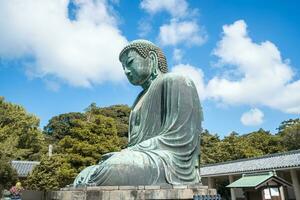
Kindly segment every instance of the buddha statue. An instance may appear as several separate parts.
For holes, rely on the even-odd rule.
[[[129,120],[128,147],[119,152],[115,152],[104,155],[98,164],[85,168],[76,178],[73,186],[88,185],[137,185],[188,184],[199,183],[200,179],[198,171],[199,147],[199,135],[201,131],[202,112],[196,88],[193,82],[188,78],[178,74],[167,73],[168,69],[166,59],[161,49],[150,42],[145,40],[135,40],[128,44],[121,52],[119,58],[129,82],[142,88],[133,105]]]

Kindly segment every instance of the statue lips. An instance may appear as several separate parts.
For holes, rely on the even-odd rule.
[[[134,70],[128,70],[126,67],[125,70],[126,68],[125,73],[127,77],[131,84],[132,83],[134,85],[141,85],[150,77],[142,78],[137,78],[141,76],[137,75],[138,74],[140,73],[138,71],[133,69]]]
[[[126,76],[130,83],[134,84],[132,85],[137,85],[136,81],[134,80],[134,76],[132,72],[132,71],[125,67],[124,70]]]
[[[126,73],[127,78],[131,84],[132,83],[133,85],[137,85],[137,84],[134,80],[132,73],[128,72],[130,73]]]
[[[126,73],[126,75],[128,79],[128,80],[132,80],[132,78],[133,78],[131,73],[129,72],[130,73]]]

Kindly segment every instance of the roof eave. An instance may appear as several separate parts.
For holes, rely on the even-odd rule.
[[[200,170],[200,175],[202,178],[215,177],[225,176],[232,175],[246,174],[251,173],[268,172],[273,170],[277,171],[281,171],[295,169],[299,169],[300,167],[300,165],[291,167],[278,168],[264,169],[260,170],[256,170],[250,171],[252,170],[243,171],[231,172],[227,173],[223,173],[205,174],[206,175],[201,174],[201,167]]]

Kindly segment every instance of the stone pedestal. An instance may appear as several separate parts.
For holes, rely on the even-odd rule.
[[[135,200],[158,199],[193,199],[193,195],[216,195],[216,189],[210,189],[206,186],[198,185],[180,185],[174,186],[170,185],[154,186],[150,185],[148,186],[100,186],[96,187],[74,188],[64,188],[59,191],[52,191],[47,193],[47,200],[112,200]]]

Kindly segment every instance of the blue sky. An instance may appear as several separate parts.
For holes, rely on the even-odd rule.
[[[45,125],[51,117],[63,113],[83,110],[93,101],[99,106],[106,106],[116,104],[132,104],[140,89],[129,84],[124,75],[118,59],[118,53],[127,42],[140,38],[148,39],[160,46],[166,54],[170,71],[188,75],[195,81],[204,111],[204,120],[203,127],[224,137],[233,131],[243,134],[263,128],[275,132],[281,121],[300,116],[300,59],[299,55],[300,37],[300,16],[298,9],[300,5],[299,1],[282,1],[238,0],[224,1],[208,0],[204,1],[168,0],[143,0],[139,1],[125,0],[76,0],[72,1],[62,0],[47,0],[43,1],[33,0],[11,0],[9,1],[0,1],[0,95],[5,97],[7,101],[23,105],[30,112],[41,118],[41,127]]]

